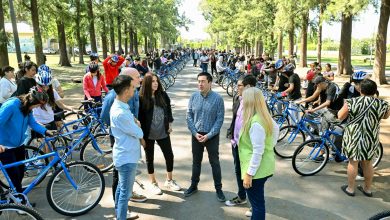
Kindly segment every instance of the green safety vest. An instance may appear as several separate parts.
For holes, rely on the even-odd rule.
[[[253,179],[258,179],[267,177],[273,175],[275,168],[275,156],[273,148],[274,148],[272,138],[272,134],[267,136],[266,135],[265,143],[265,147],[261,162],[259,167],[256,173],[253,177]],[[238,149],[241,169],[241,178],[243,179],[248,169],[250,161],[252,157],[253,151],[253,147],[250,138],[249,131],[244,133],[242,128],[240,133]],[[251,118],[251,126],[256,122],[263,126],[263,122],[257,114]]]

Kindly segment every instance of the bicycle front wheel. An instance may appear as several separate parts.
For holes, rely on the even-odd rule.
[[[105,181],[102,172],[97,167],[90,163],[83,161],[79,161],[75,162],[71,162],[65,166],[70,176],[78,188],[76,190],[67,178],[63,168],[58,169],[49,180],[46,192],[47,198],[50,205],[55,211],[61,214],[69,216],[77,216],[85,214],[94,208],[100,201],[104,193],[105,185]]]
[[[295,150],[296,150],[299,145],[305,141],[305,136],[302,130],[301,130],[296,126],[285,126],[280,129],[279,136],[277,143],[274,148],[274,150],[275,154],[282,158],[292,158]]]
[[[0,219],[3,220],[16,220],[14,219],[21,220],[43,220],[43,219],[39,213],[33,209],[24,205],[16,204],[1,204],[0,207]]]
[[[113,168],[112,148],[111,147],[110,138],[109,134],[97,134],[99,135],[94,135],[94,137],[96,141],[96,146],[94,147],[93,145],[94,143],[91,138],[86,141],[86,142],[81,149],[80,154],[80,160],[89,162],[93,164],[99,168],[102,172],[106,172]],[[95,147],[99,148],[102,152],[103,153],[99,153]]]
[[[294,153],[292,160],[293,169],[299,174],[303,176],[310,176],[315,174],[321,171],[325,166],[328,160],[329,156],[329,148],[325,145],[323,143],[320,139],[315,139],[313,140],[309,140],[303,143],[298,147]]]

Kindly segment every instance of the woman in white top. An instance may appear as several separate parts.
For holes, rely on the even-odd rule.
[[[334,73],[331,69],[331,64],[327,63],[325,66],[325,72],[323,72],[323,75],[327,80],[334,81]]]
[[[64,104],[63,103],[57,91],[53,89],[52,81],[52,76],[50,68],[45,65],[41,65],[38,69],[38,72],[36,76],[36,80],[38,89],[40,89],[48,93],[49,98],[48,102],[44,105],[38,108],[33,109],[33,115],[37,122],[43,125],[50,130],[58,130],[54,118],[54,109],[56,105],[62,109],[69,111],[72,111],[72,109]],[[34,137],[41,137],[39,136],[33,136]]]
[[[0,77],[1,76],[2,77],[0,81],[0,106],[16,91],[17,87],[16,83],[13,81],[14,77],[14,68],[10,66],[7,66],[2,69]]]

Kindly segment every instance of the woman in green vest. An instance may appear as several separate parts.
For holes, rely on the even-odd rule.
[[[252,220],[256,220],[265,219],[264,185],[268,178],[273,175],[275,167],[275,157],[273,149],[277,141],[279,133],[279,129],[277,125],[273,120],[267,109],[263,94],[259,88],[249,88],[243,91],[243,107],[244,111],[243,120],[243,125],[240,132],[239,145],[239,154],[243,184],[248,196],[248,198],[252,206]]]

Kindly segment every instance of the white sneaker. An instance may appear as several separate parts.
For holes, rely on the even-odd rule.
[[[127,214],[126,218],[127,220],[138,219],[139,217],[136,213],[128,211],[127,210]]]
[[[245,212],[245,216],[250,217],[252,216],[252,208],[249,209],[249,210]]]
[[[359,175],[357,175],[355,179],[356,180],[360,180],[358,181],[363,180],[364,180],[364,177],[363,177]]]
[[[54,178],[54,182],[59,182],[61,180],[59,176],[57,176]]]
[[[176,191],[180,191],[181,189],[181,187],[177,184],[175,180],[166,180],[164,186],[170,189],[171,190]]]
[[[16,212],[20,215],[26,215],[28,214],[24,211],[17,210],[19,211]]]
[[[163,194],[157,183],[152,183],[152,190],[155,195],[162,195]]]

